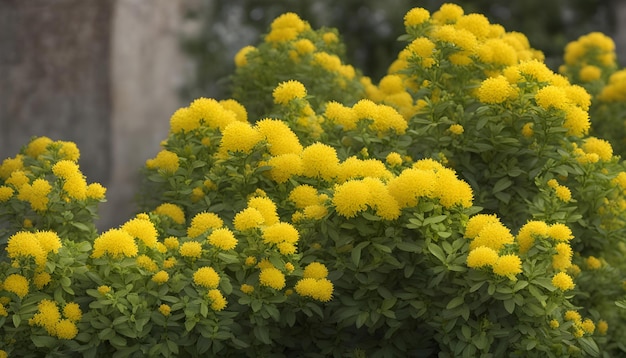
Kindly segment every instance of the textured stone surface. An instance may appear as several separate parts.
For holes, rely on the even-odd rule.
[[[111,63],[112,109],[111,123],[112,163],[107,195],[108,202],[100,206],[101,216],[100,227],[105,228],[115,226],[130,218],[136,211],[134,195],[137,191],[139,169],[160,150],[159,143],[166,138],[169,127],[169,118],[174,111],[181,106],[178,93],[182,81],[184,61],[180,51],[179,34],[182,22],[181,1],[161,0],[118,0],[113,14]]]
[[[13,157],[32,136],[47,136],[54,140],[75,141],[83,154],[80,163],[82,171],[93,181],[108,182],[111,159],[110,146],[110,116],[111,112],[109,70],[110,19],[114,2],[91,0],[40,0],[16,1],[0,1],[0,158]]]

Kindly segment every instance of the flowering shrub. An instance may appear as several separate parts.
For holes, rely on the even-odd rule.
[[[232,100],[198,99],[173,114],[162,150],[146,162],[138,196],[142,212],[118,227],[99,233],[92,227],[98,201],[104,200],[104,187],[86,183],[77,166],[78,150],[69,143],[34,138],[17,157],[5,160],[0,168],[0,214],[3,218],[0,287],[0,350],[8,353],[104,355],[337,356],[611,356],[626,352],[624,278],[626,169],[608,141],[589,134],[596,93],[610,93],[611,82],[594,92],[575,84],[585,71],[577,70],[568,78],[550,71],[522,34],[508,32],[479,14],[465,14],[460,6],[446,3],[434,14],[417,7],[405,15],[407,45],[377,85],[343,62],[338,34],[332,29],[314,30],[293,12],[277,17],[260,46],[244,48],[237,56]]]

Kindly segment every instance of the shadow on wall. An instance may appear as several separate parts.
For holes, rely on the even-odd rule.
[[[51,2],[47,0],[26,1],[0,1],[0,77],[3,83],[0,87],[0,158],[14,157],[32,136],[47,136],[54,140],[74,141],[81,151],[80,166],[88,182],[98,182],[107,187],[107,202],[100,205],[99,229],[104,230],[119,225],[136,212],[134,201],[139,169],[158,152],[160,143],[167,135],[169,117],[180,105],[178,92],[183,79],[184,59],[180,52],[178,34],[182,19],[180,1],[158,0],[147,1],[139,0],[98,1],[66,0]]]

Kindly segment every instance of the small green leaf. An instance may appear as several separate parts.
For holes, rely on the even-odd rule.
[[[464,296],[458,296],[449,301],[449,302],[446,307],[447,310],[449,310],[457,307],[463,304],[464,302]]]

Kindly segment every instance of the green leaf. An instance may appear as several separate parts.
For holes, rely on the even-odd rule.
[[[351,252],[351,258],[354,265],[358,267],[359,265],[360,260],[361,256],[361,250],[365,247],[369,245],[370,243],[369,241],[365,241],[360,243],[353,248]]]
[[[442,249],[437,245],[433,243],[429,243],[427,247],[430,253],[432,254],[443,263],[446,263],[446,257]]]
[[[458,296],[449,301],[449,302],[446,307],[447,310],[453,309],[463,304],[464,304],[464,296]]]
[[[515,303],[513,299],[509,299],[504,301],[503,301],[505,309],[509,314],[512,314],[514,311],[515,307]]]

